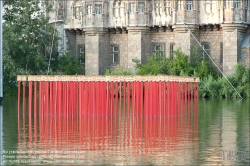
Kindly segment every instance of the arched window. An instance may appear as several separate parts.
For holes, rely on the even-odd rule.
[[[73,9],[73,15],[74,19],[81,19],[82,9],[82,2],[81,1],[77,1],[74,6]]]

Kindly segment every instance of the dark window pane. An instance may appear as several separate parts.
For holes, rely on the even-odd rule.
[[[118,63],[119,60],[118,53],[114,53],[113,56],[113,63]]]

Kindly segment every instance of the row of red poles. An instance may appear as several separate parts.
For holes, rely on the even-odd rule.
[[[145,153],[154,151],[158,151],[172,149],[179,143],[198,138],[198,83],[194,82],[166,82],[162,81],[156,82],[141,82],[137,81],[131,82],[102,82],[52,81],[18,81],[18,140],[20,149],[25,149],[27,141],[30,149],[36,149],[45,150],[54,149],[81,148],[78,150],[106,150],[132,148],[133,155],[139,155],[143,148]]]
[[[39,81],[41,82],[34,81],[24,82],[18,81],[18,105],[20,109],[21,95],[21,90],[22,88],[23,110],[25,110],[26,104],[26,90],[28,86],[28,110],[30,115],[33,109],[35,117],[38,113],[45,116],[52,115],[65,116],[73,118],[73,116],[81,117],[92,116],[121,116],[125,115],[133,117],[143,116],[147,118],[154,117],[164,117],[183,116],[188,113],[185,107],[186,102],[192,100],[197,100],[198,96],[198,82],[167,82],[163,81],[157,82],[141,82],[137,81],[131,82],[83,82],[71,81],[67,82],[59,81]]]

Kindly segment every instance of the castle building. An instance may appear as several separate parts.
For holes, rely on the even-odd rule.
[[[197,44],[196,38],[219,67],[225,74],[233,74],[235,65],[241,61],[248,67],[250,63],[250,0],[70,0],[56,0],[52,2],[55,10],[50,15],[50,23],[56,23],[59,34],[61,38],[58,49],[60,54],[68,50],[73,55],[80,57],[79,63],[85,65],[85,75],[103,75],[106,69],[114,68],[118,65],[122,66],[128,71],[135,72],[133,59],[138,59],[143,63],[155,52],[161,50],[163,56],[171,59],[173,51],[179,48],[187,55],[192,56],[192,50]],[[201,56],[206,54],[201,48]]]

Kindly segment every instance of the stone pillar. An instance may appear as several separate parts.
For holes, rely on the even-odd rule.
[[[105,66],[106,67],[108,63],[109,47],[109,37],[107,32],[108,31],[102,28],[86,28],[85,30],[84,28],[85,34],[85,74],[88,75],[97,75],[104,74],[105,70]]]
[[[193,34],[198,41],[199,41],[199,27],[195,25],[176,25],[174,28],[175,38],[175,44],[177,49],[180,48],[183,53],[190,56],[192,52],[193,47],[198,44],[192,35]],[[187,26],[189,28],[192,34],[188,31],[186,27]]]
[[[145,37],[144,35],[148,35],[149,31],[149,28],[147,27],[129,27],[127,28],[128,30],[128,67],[127,67],[130,72],[135,73],[135,64],[133,61],[133,59],[137,59],[141,61],[141,62],[145,60],[144,56],[147,56],[142,53],[144,53],[143,49],[146,49],[143,47],[147,47],[142,43],[144,43],[143,40]]]
[[[240,53],[241,55],[240,45],[243,38],[243,36],[247,29],[247,26],[243,24],[222,24],[223,36],[223,73],[227,75],[233,74],[238,61],[240,61]]]

